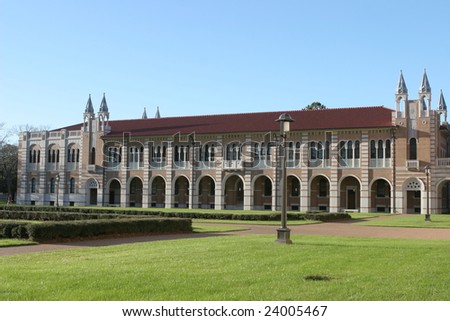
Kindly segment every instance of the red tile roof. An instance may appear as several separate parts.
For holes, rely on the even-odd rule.
[[[231,114],[179,117],[110,121],[112,131],[106,136],[121,136],[123,132],[130,132],[131,135],[146,136],[173,135],[178,133],[185,134],[195,133],[200,134],[211,134],[232,133],[278,131],[280,126],[276,121],[281,113],[288,112],[294,121],[291,125],[291,130],[349,129],[362,128],[387,127],[392,126],[392,110],[379,105],[379,107],[341,108],[317,110],[303,110]]]
[[[106,137],[122,136],[124,132],[128,132],[132,135],[139,136],[163,136],[179,134],[214,134],[233,133],[279,131],[279,125],[275,120],[283,113],[289,113],[294,120],[291,124],[291,130],[322,130],[388,127],[392,126],[392,110],[382,106],[373,107],[337,108],[318,110],[301,110],[232,114],[175,117],[122,120],[109,121],[112,130]],[[72,130],[82,125],[75,125],[66,128]]]

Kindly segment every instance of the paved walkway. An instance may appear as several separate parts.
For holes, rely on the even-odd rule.
[[[341,221],[316,224],[290,226],[291,231],[291,235],[322,235],[341,236],[383,238],[422,239],[450,240],[450,229],[413,228],[379,227],[355,225],[355,221]],[[247,230],[231,232],[209,233],[194,233],[178,234],[156,235],[106,239],[60,243],[54,243],[4,248],[0,248],[0,256],[4,256],[25,253],[31,253],[87,247],[95,247],[134,243],[178,239],[212,237],[226,235],[265,234],[272,234],[276,236],[276,227],[263,225],[213,224],[216,225],[239,227],[243,227]],[[373,217],[371,220],[378,219]]]

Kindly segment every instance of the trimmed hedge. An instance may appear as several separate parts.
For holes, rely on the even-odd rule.
[[[104,236],[136,234],[169,233],[182,232],[192,232],[191,220],[182,219],[160,219],[142,218],[140,219],[122,219],[100,220],[73,221],[61,222],[46,222],[39,224],[29,224],[26,226],[28,238],[35,241],[51,241],[67,239],[90,238]]]
[[[265,214],[244,214],[222,213],[205,213],[187,212],[183,213],[173,212],[160,212],[159,215],[163,217],[182,217],[180,218],[202,219],[234,220],[264,221],[281,221],[281,213]],[[287,213],[288,220],[307,220],[328,221],[346,219],[351,219],[350,215],[346,213],[297,213],[299,214],[291,213]]]
[[[217,212],[195,212],[191,210],[186,212],[171,212],[161,211],[157,209],[151,210],[133,210],[117,208],[101,208],[97,209],[89,208],[42,206],[12,205],[14,206],[0,206],[0,218],[43,220],[67,220],[108,219],[115,218],[147,216],[156,217],[168,217],[208,219],[233,220],[266,221],[279,221],[281,218],[281,213],[267,211],[269,212],[262,214],[237,214],[230,210],[229,213]],[[288,219],[293,220],[310,220],[327,221],[345,219],[352,219],[348,213],[332,213],[317,211],[312,211],[305,213],[288,213]]]
[[[129,215],[117,214],[96,214],[64,212],[55,212],[33,211],[24,211],[2,210],[0,213],[0,219],[24,220],[43,221],[63,221],[80,220],[103,219],[129,218]],[[139,217],[143,217],[142,215]]]
[[[7,238],[24,239],[28,238],[28,233],[27,226],[30,224],[25,222],[24,223],[20,222],[13,222],[9,223],[0,223],[0,238]]]

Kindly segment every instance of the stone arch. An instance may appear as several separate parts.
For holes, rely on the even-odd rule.
[[[296,175],[290,174],[292,175],[287,175],[287,190],[286,188],[287,196],[287,209],[290,210],[300,210],[301,204],[300,197],[301,195],[302,183],[299,177]]]
[[[197,202],[199,208],[214,208],[215,196],[215,185],[216,183],[214,179],[211,175],[203,175],[199,177],[196,183],[196,190],[198,191]]]
[[[180,175],[176,177],[175,177],[173,181],[172,191],[173,199],[173,203],[174,207],[187,208],[189,208],[189,201],[190,189],[191,183],[188,177],[184,175]]]
[[[166,183],[167,185],[167,183],[164,177],[160,175],[158,175],[150,178],[149,185],[150,183],[150,207],[163,208],[165,207]]]
[[[422,192],[425,191],[425,185],[422,180],[416,177],[410,177],[404,181],[402,190],[404,195],[403,200],[403,208],[406,209],[406,213],[415,214],[419,214],[421,211],[421,201],[423,194]]]
[[[121,183],[118,179],[114,178],[107,182],[107,188],[106,195],[108,195],[108,200],[107,204],[111,206],[120,206],[121,204],[121,191],[122,185]]]
[[[381,212],[390,213],[392,206],[392,195],[393,191],[391,182],[387,178],[383,177],[376,177],[370,182],[369,187],[369,191],[370,195],[369,200],[369,208],[371,212]]]
[[[229,209],[243,209],[244,203],[244,184],[245,180],[241,175],[237,174],[229,174],[224,178],[223,183],[223,187],[224,195],[223,193],[224,200],[223,205],[224,203],[224,208]]]
[[[309,193],[308,197],[310,202],[309,207],[312,210],[318,210],[329,211],[330,205],[330,192],[331,180],[327,175],[319,174],[311,177],[309,184],[310,188],[309,189]]]
[[[251,193],[253,205],[252,208],[256,210],[272,210],[272,200],[275,193],[275,187],[272,180],[270,176],[262,174],[254,177],[252,181],[251,188]]]
[[[341,209],[356,210],[360,210],[361,200],[360,202],[361,194],[361,187],[362,185],[360,180],[357,176],[353,175],[342,176],[338,183],[339,191],[339,199],[340,205],[339,203]]]
[[[100,186],[99,182],[94,178],[89,178],[86,182],[86,198],[87,204],[85,205],[91,205],[96,206],[98,203],[98,190]]]
[[[142,207],[143,182],[141,178],[138,176],[133,176],[135,177],[130,177],[127,184],[127,200],[128,206],[133,207]]]

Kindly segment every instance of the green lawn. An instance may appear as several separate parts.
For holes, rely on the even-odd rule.
[[[431,222],[425,221],[425,215],[416,215],[412,214],[410,215],[398,215],[384,219],[380,219],[364,222],[357,223],[358,225],[373,226],[399,227],[427,228],[450,228],[450,215],[446,215],[442,214],[431,215]]]
[[[8,239],[0,239],[0,248],[3,247],[23,246],[26,245],[34,245],[38,243],[36,242],[26,240]]]
[[[450,241],[378,239],[370,239],[343,237],[293,236],[293,245],[282,245],[274,242],[275,236],[226,236],[130,244],[117,246],[79,249],[0,257],[0,300],[269,300],[296,300],[301,301],[322,300],[450,300],[450,272],[448,274]]]
[[[250,225],[263,225],[276,226],[280,226],[281,222],[277,221],[267,221],[245,220],[226,220],[206,219],[192,219],[193,223],[209,223],[216,224],[214,223],[223,224],[227,224]],[[322,223],[321,221],[305,220],[288,220],[288,224],[291,225],[296,225],[317,224]]]

